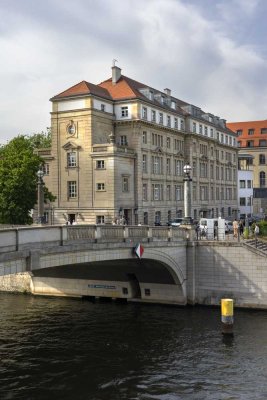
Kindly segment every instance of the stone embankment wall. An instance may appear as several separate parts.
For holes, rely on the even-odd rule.
[[[21,273],[2,275],[0,277],[0,291],[11,292],[31,293],[32,292],[31,285],[32,280],[31,273],[27,272],[21,272]]]
[[[250,249],[241,243],[212,242],[200,243],[188,248],[188,302],[209,305],[219,305],[221,298],[233,298],[236,306],[252,308],[267,308],[267,257],[259,251]]]

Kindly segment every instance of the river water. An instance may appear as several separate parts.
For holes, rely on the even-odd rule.
[[[204,400],[267,399],[267,311],[255,311],[235,310],[234,337],[226,339],[220,333],[220,308],[191,307],[184,308],[156,305],[128,304],[91,302],[66,298],[55,298],[35,297],[24,295],[0,294],[1,307],[0,312],[0,400],[18,399],[37,400],[49,399],[94,400],[150,399],[161,400],[187,399]]]

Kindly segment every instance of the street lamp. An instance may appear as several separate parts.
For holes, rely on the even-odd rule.
[[[44,217],[44,188],[43,176],[44,174],[40,167],[38,171],[37,172],[38,181],[37,182],[38,189],[37,193],[38,211],[38,218],[37,220],[38,224],[42,224]]]
[[[183,224],[187,225],[192,224],[191,211],[191,185],[192,179],[190,175],[192,168],[189,164],[185,164],[183,169],[184,175],[184,180],[183,178],[184,186],[184,215]]]

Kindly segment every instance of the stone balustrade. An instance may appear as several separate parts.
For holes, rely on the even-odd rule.
[[[137,241],[141,242],[162,241],[178,241],[190,239],[194,239],[194,231],[189,231],[188,229],[171,227],[130,226],[112,225],[83,225],[67,226],[36,226],[0,229],[0,253],[9,252],[33,248],[41,248],[71,244],[91,242],[91,243],[122,242],[126,242]]]

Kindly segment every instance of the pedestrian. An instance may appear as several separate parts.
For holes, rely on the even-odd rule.
[[[255,237],[256,238],[257,238],[259,234],[259,227],[256,222],[255,227],[255,231],[254,229]]]
[[[243,222],[241,219],[239,222],[239,230],[241,236],[243,234],[244,228]]]
[[[233,221],[233,226],[234,236],[233,234],[234,238],[236,238],[238,237],[238,223],[236,219]]]

